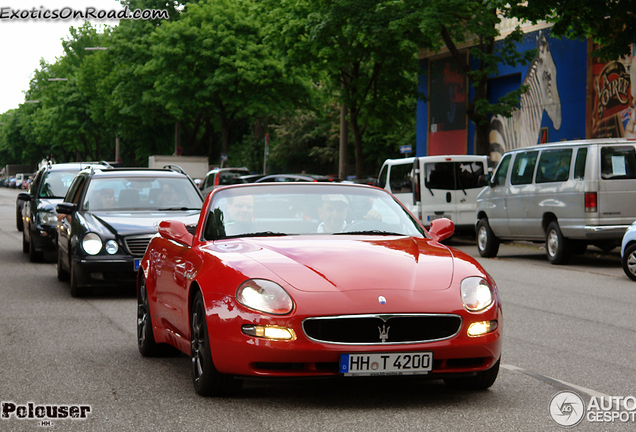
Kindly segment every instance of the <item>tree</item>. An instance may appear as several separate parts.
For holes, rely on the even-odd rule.
[[[418,49],[429,44],[429,40],[418,22],[421,1],[403,1],[385,2],[373,0],[271,0],[264,3],[269,7],[270,23],[269,33],[283,45],[294,64],[310,65],[314,80],[330,88],[340,104],[345,104],[349,113],[349,122],[354,140],[356,177],[364,178],[363,136],[370,125],[381,128],[387,125],[403,122],[413,114],[419,68],[417,60]],[[402,103],[410,98],[414,103],[410,106]]]
[[[500,99],[497,103],[491,104],[488,99],[487,86],[489,77],[498,75],[498,65],[503,64],[515,65],[528,63],[535,55],[534,49],[520,54],[516,49],[515,44],[520,42],[523,35],[519,27],[504,38],[499,49],[495,51],[495,40],[500,34],[497,25],[501,20],[501,14],[508,10],[507,0],[440,0],[429,3],[422,11],[422,27],[436,32],[441,35],[443,43],[466,74],[474,89],[474,96],[468,103],[466,115],[476,126],[476,154],[489,154],[489,116],[500,114],[506,117],[510,117],[513,109],[518,105],[520,96],[527,88],[523,86]],[[476,62],[476,67],[471,66],[471,62],[460,50],[461,45],[468,45],[470,57]]]
[[[634,9],[634,3],[630,1],[602,0],[532,0],[511,5],[510,15],[534,22],[544,20],[553,24],[552,35],[577,39],[591,37],[598,45],[598,49],[592,54],[605,60],[613,60],[629,54],[631,45],[636,42],[636,13]]]
[[[302,102],[308,97],[307,89],[297,76],[285,70],[282,57],[272,46],[264,42],[255,2],[251,0],[219,0],[213,2],[190,4],[178,21],[165,24],[154,33],[150,39],[152,57],[144,67],[144,73],[154,77],[154,92],[146,94],[167,110],[177,121],[189,123],[194,126],[191,139],[199,138],[204,141],[208,140],[216,124],[221,132],[221,152],[227,154],[233,133],[245,120],[282,112]]]

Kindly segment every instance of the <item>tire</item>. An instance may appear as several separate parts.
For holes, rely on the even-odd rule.
[[[632,280],[636,281],[636,243],[633,243],[627,247],[624,252],[622,259],[622,266],[625,273]]]
[[[448,378],[444,379],[445,384],[450,388],[462,390],[485,390],[489,388],[493,385],[497,378],[500,365],[500,358],[490,369],[480,372],[473,376],[457,378]]]
[[[18,231],[22,232],[24,228],[21,211],[20,213],[18,206],[17,208],[16,206],[16,227]]]
[[[500,241],[494,234],[489,225],[487,218],[481,218],[477,225],[476,234],[477,246],[480,256],[487,258],[496,257],[500,245]]]
[[[29,244],[29,261],[35,263],[44,261],[43,260],[43,252],[36,252],[34,243],[32,238]]]
[[[558,222],[554,221],[548,225],[548,228],[546,234],[546,252],[549,262],[556,265],[566,264],[569,262],[572,255],[572,248],[568,239],[563,236],[559,227]]]
[[[180,351],[176,348],[167,344],[160,343],[156,343],[154,336],[152,322],[147,293],[145,278],[142,277],[140,283],[138,302],[137,325],[137,339],[139,352],[145,357],[167,357],[180,355]]]
[[[72,257],[69,257],[70,289],[71,296],[77,298],[83,296],[84,290],[80,287],[78,285],[74,267]]]
[[[242,384],[241,380],[236,379],[231,375],[223,374],[219,372],[214,365],[211,354],[208,329],[203,300],[201,293],[197,292],[192,306],[190,320],[191,326],[190,330],[191,350],[191,369],[193,382],[195,390],[199,395],[206,396],[222,396],[232,394],[239,391]]]
[[[57,277],[59,281],[63,281],[64,282],[69,280],[70,276],[69,272],[64,269],[63,266],[61,258],[61,253],[58,249],[57,258]]]
[[[26,237],[25,230],[23,230],[22,235],[22,249],[23,253],[29,253],[30,251],[30,246],[28,241],[27,243]]]

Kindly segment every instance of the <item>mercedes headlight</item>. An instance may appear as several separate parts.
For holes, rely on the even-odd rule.
[[[114,240],[108,240],[105,245],[105,249],[107,253],[112,255],[113,254],[117,253],[119,248],[117,242]]]
[[[480,311],[490,306],[494,300],[493,292],[489,283],[483,277],[470,277],[462,280],[460,287],[461,295],[463,303],[466,309],[472,312]]]
[[[258,311],[276,315],[282,315],[290,313],[293,308],[293,302],[289,294],[278,284],[272,281],[261,279],[251,279],[246,281],[238,288],[236,297],[238,302],[247,307]]]
[[[82,242],[82,246],[85,252],[90,255],[97,255],[100,251],[102,247],[102,241],[98,234],[90,232],[84,236]]]

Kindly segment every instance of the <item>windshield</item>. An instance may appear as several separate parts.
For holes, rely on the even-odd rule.
[[[204,235],[207,240],[235,237],[256,236],[305,235],[401,235],[425,237],[425,231],[391,195],[379,189],[338,184],[328,185],[291,183],[293,184],[257,184],[244,187],[222,189],[216,192],[210,205],[210,212],[207,219]]]
[[[90,183],[83,204],[83,209],[91,211],[126,210],[201,210],[202,200],[196,189],[187,178],[145,177],[123,177],[117,178],[110,177],[104,178],[93,178]]]
[[[44,198],[64,198],[70,185],[79,171],[79,169],[74,171],[49,171],[45,176],[39,191],[39,197]]]

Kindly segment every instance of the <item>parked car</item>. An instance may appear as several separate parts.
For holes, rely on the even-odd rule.
[[[589,243],[608,251],[620,245],[625,232],[636,217],[636,142],[622,139],[599,139],[556,143],[517,149],[505,153],[488,184],[477,197],[477,244],[480,255],[486,257],[496,256],[501,240],[525,240],[545,243],[548,260],[553,264],[566,264],[573,254],[584,253]]]
[[[501,352],[502,309],[495,281],[471,256],[438,243],[453,233],[453,223],[447,219],[435,220],[428,233],[392,195],[378,188],[353,184],[302,182],[296,183],[259,183],[218,188],[207,197],[194,230],[182,221],[164,220],[159,224],[159,235],[152,238],[141,263],[137,281],[138,311],[137,328],[139,352],[144,356],[163,355],[179,350],[190,356],[194,389],[201,395],[222,395],[240,389],[242,377],[348,377],[353,376],[420,375],[443,380],[450,386],[478,389],[490,388],[497,377]]]
[[[72,296],[80,296],[88,289],[96,287],[115,287],[128,284],[134,287],[136,274],[141,259],[151,238],[156,234],[159,222],[165,219],[180,220],[186,223],[196,224],[203,200],[201,193],[187,174],[170,169],[128,168],[103,169],[92,167],[79,173],[68,190],[63,202],[57,205],[57,212],[62,216],[57,224],[58,244],[57,276],[61,280],[70,280]]]
[[[250,173],[249,169],[245,167],[230,167],[226,168],[216,168],[208,172],[200,188],[202,191],[204,197],[217,187],[233,184],[233,180],[237,177],[251,174]]]
[[[94,163],[63,163],[59,164],[47,164],[38,171],[28,192],[21,192],[16,199],[16,228],[23,233],[22,251],[29,254],[30,261],[37,262],[43,260],[45,252],[56,252],[56,233],[57,215],[55,206],[62,201],[72,181],[78,172]]]
[[[625,273],[632,280],[636,281],[636,221],[627,230],[622,238],[621,248],[622,266]]]
[[[426,228],[434,220],[442,217],[451,219],[454,223],[457,231],[474,232],[475,210],[477,196],[483,187],[478,179],[488,173],[488,157],[479,155],[441,155],[437,156],[416,157],[397,159],[389,159],[384,162],[376,184],[392,193],[414,214],[419,218]]]
[[[333,182],[337,180],[328,176],[309,174],[271,174],[263,177],[255,181],[255,183],[274,182]]]
[[[232,180],[232,184],[238,184],[253,183],[262,178],[266,175],[262,174],[249,174],[247,175],[243,175],[236,177],[235,176]]]

